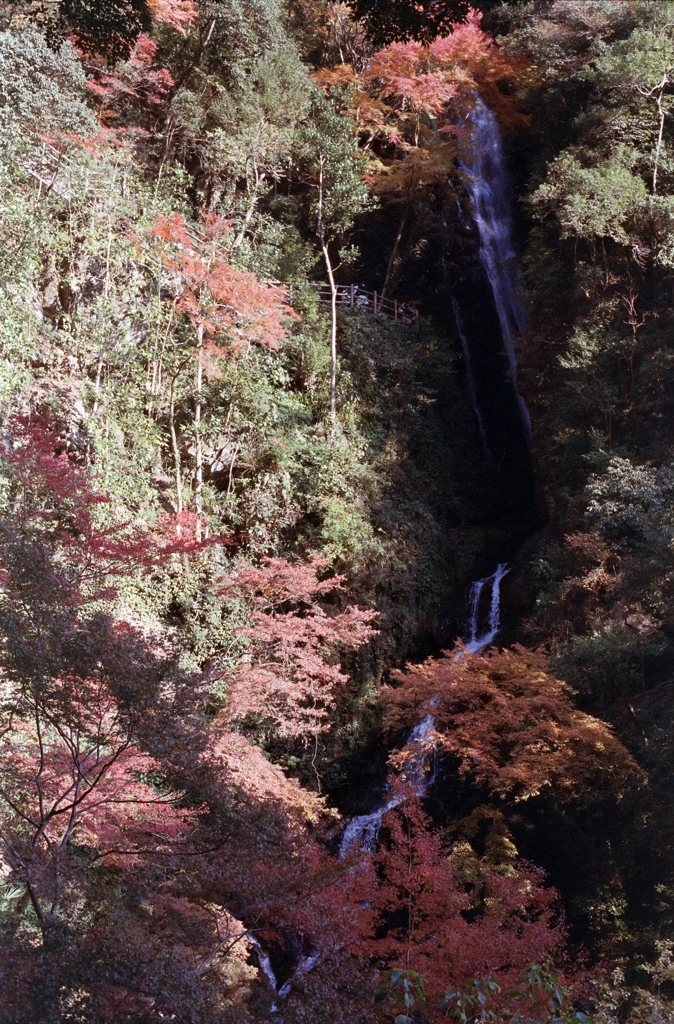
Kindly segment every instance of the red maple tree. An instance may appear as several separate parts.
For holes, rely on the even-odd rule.
[[[320,602],[320,598],[343,591],[344,576],[331,576],[321,580],[318,575],[327,562],[315,558],[311,564],[293,564],[282,558],[267,558],[262,567],[244,565],[220,584],[221,593],[228,598],[243,598],[253,606],[252,625],[241,630],[251,639],[250,663],[242,665],[230,679],[227,704],[222,716],[232,723],[254,714],[273,721],[280,734],[291,736],[315,735],[329,727],[329,712],[334,705],[338,689],[347,683],[348,677],[340,671],[339,657],[344,651],[358,649],[376,634],[371,624],[377,617],[377,612],[351,607],[341,610],[332,605]]]
[[[531,964],[564,957],[565,926],[557,892],[544,886],[544,872],[521,861],[508,872],[498,872],[482,861],[471,880],[463,879],[451,851],[422,810],[418,798],[412,797],[383,816],[385,836],[370,863],[365,859],[353,876],[353,897],[359,908],[355,921],[356,947],[361,955],[371,957],[381,969],[415,970],[425,981],[428,994],[427,1019],[441,1021],[446,1015],[438,1008],[442,994],[474,980],[494,979],[501,987],[501,995],[494,1003],[500,1011],[514,1013],[520,1005],[510,992]]]
[[[472,654],[460,646],[450,655],[391,673],[398,686],[387,689],[385,720],[391,730],[416,724],[425,714],[433,714],[439,751],[457,759],[460,773],[499,796],[523,800],[544,794],[562,802],[574,799],[598,786],[614,788],[618,793],[643,779],[642,772],[607,724],[575,708],[573,690],[549,671],[545,655],[515,645],[513,649]]]

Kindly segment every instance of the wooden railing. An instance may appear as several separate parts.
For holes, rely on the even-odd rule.
[[[114,186],[118,168],[107,169],[107,174],[103,169],[79,164],[50,144],[44,143],[35,149],[30,159],[23,160],[22,166],[38,183],[39,195],[43,189],[53,190],[68,200],[75,193],[82,195],[97,183],[109,187]],[[401,323],[419,329],[419,314],[415,307],[403,302],[382,297],[380,293],[352,285],[337,285],[337,305],[344,307],[370,309],[376,315],[386,315]],[[328,282],[308,282],[298,285],[276,282],[267,282],[285,287],[291,304],[293,299],[293,291],[298,288],[307,288],[317,291],[319,303],[330,304],[332,297]],[[206,244],[196,228],[196,234],[188,231],[188,235],[197,249]],[[229,254],[216,243],[214,247],[226,260]],[[58,180],[60,176],[70,180]]]
[[[353,284],[351,285],[338,285],[336,299],[338,306],[348,306],[352,308],[371,309],[375,315],[384,314],[401,323],[406,324],[418,329],[419,323],[419,315],[417,310],[409,304],[382,297],[377,291],[370,291]],[[330,304],[332,299],[330,286],[326,283],[307,282],[301,286],[286,285],[289,291],[291,302],[293,287],[307,287],[318,292],[318,298],[321,303]]]

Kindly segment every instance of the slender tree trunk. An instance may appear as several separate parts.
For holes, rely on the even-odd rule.
[[[242,244],[247,227],[251,220],[259,198],[259,187],[266,177],[266,172],[259,174],[256,162],[254,162],[255,180],[255,193],[246,213],[242,226],[235,239],[232,248],[237,249]]]
[[[174,82],[166,98],[166,106],[168,107],[170,103],[181,87],[198,65],[210,40],[216,25],[217,18],[213,18],[207,33],[204,38],[203,31],[196,54],[185,69]],[[189,39],[185,42],[189,45]]]
[[[97,366],[97,370],[95,382],[95,396],[93,410],[94,416],[98,410],[101,378],[104,362],[104,353],[102,347],[101,349]]]
[[[326,266],[331,292],[331,377],[330,400],[330,414],[333,425],[335,420],[336,408],[336,372],[337,350],[336,346],[337,336],[337,315],[336,304],[337,292],[331,260],[326,239],[323,218],[323,175],[325,163],[325,158],[322,154],[319,158],[319,193],[317,231]]]
[[[158,172],[157,177],[154,195],[156,201],[164,167],[168,154],[171,140],[175,131],[169,120],[169,124],[167,127],[167,132],[165,144],[163,148],[162,155]]]
[[[179,451],[175,426],[175,387],[178,376],[183,364],[179,364],[176,355],[174,366],[174,371],[171,379],[169,413],[169,422],[172,452],[174,461],[174,467],[176,487],[176,512],[179,516],[183,510],[180,453]]]
[[[655,196],[657,189],[657,181],[658,167],[662,143],[665,119],[665,112],[662,104],[663,90],[657,95],[656,100],[660,117],[660,123],[659,132],[656,149],[654,170],[653,177],[653,193]]]
[[[337,293],[333,270],[327,245],[324,241],[321,244],[329,280],[331,293],[331,377],[330,400],[330,412],[331,418],[334,422],[336,410],[336,373],[337,351],[337,311],[336,307]]]
[[[410,201],[406,202],[403,214],[393,248],[389,258],[384,284],[381,293],[381,299],[385,298],[390,285],[396,258],[409,212],[410,206]]]
[[[197,517],[197,541],[201,540],[202,492],[203,486],[203,455],[201,431],[203,374],[203,363],[202,358],[204,326],[200,323],[198,329],[197,361],[196,394],[194,422],[195,431],[196,461],[195,506]]]

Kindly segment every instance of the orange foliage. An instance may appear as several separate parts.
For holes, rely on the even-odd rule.
[[[96,113],[101,122],[106,123],[117,116],[120,101],[124,96],[142,100],[149,105],[158,105],[163,101],[169,88],[173,85],[173,80],[167,69],[153,67],[157,45],[148,35],[141,34],[136,41],[127,61],[111,74],[105,72],[100,69],[96,78],[90,79],[87,83],[87,88],[102,101]]]
[[[351,64],[319,70],[314,77],[318,84],[327,91],[343,86],[353,86],[352,108],[361,130],[371,136],[386,139],[407,149],[411,141],[405,138],[405,124],[410,122],[416,126],[414,146],[418,145],[418,125],[422,115],[437,118],[439,131],[456,132],[455,119],[469,110],[477,93],[493,109],[505,129],[513,128],[522,121],[511,96],[504,95],[499,86],[502,82],[514,89],[530,75],[530,69],[524,58],[503,55],[490,34],[481,29],[481,13],[472,10],[465,24],[457,24],[450,35],[436,38],[429,46],[418,42],[394,43],[375,53],[361,73],[356,75]]]
[[[460,647],[454,654],[391,674],[400,686],[386,690],[386,724],[391,731],[414,724],[430,712],[435,718],[439,750],[458,759],[460,772],[503,798],[509,795],[518,801],[546,793],[564,801],[574,799],[599,786],[619,791],[641,779],[640,769],[606,724],[574,707],[572,689],[546,670],[546,656],[517,646],[511,650],[472,654]]]
[[[153,243],[163,264],[181,277],[182,290],[174,300],[176,308],[187,316],[196,328],[203,330],[205,345],[200,357],[208,366],[209,354],[213,358],[235,355],[248,343],[256,342],[271,351],[277,350],[287,334],[287,322],[298,318],[288,303],[284,287],[261,284],[253,273],[232,267],[219,244],[229,229],[229,222],[210,220],[204,223],[201,238],[191,234],[183,217],[176,213],[167,217],[162,215],[155,220],[152,230]],[[227,337],[227,351],[212,344],[212,335]]]
[[[228,716],[226,712],[217,715],[212,724],[211,741],[203,756],[204,761],[230,791],[237,791],[250,801],[275,803],[285,813],[298,820],[313,820],[326,812],[323,803],[319,797],[302,787],[298,781],[287,777],[281,768],[269,761],[258,747],[253,745],[243,735],[226,730]]]

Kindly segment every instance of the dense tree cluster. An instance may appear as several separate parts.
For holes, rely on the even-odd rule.
[[[8,1024],[235,1024],[502,1020],[524,1024],[661,1024],[671,1016],[674,838],[671,815],[674,642],[672,540],[672,376],[674,3],[615,0],[484,2],[405,0],[29,0],[0,4],[0,1007]],[[477,109],[492,110],[506,140],[528,311],[527,332],[517,340],[521,388],[532,415],[537,495],[485,448],[465,379],[463,320],[449,323],[456,296],[475,307],[473,329],[486,334],[489,312],[468,188]],[[536,526],[504,578],[505,646],[471,653],[463,644],[466,586],[514,553]],[[362,841],[343,842],[347,818],[372,812]],[[396,315],[371,305],[374,292]]]

